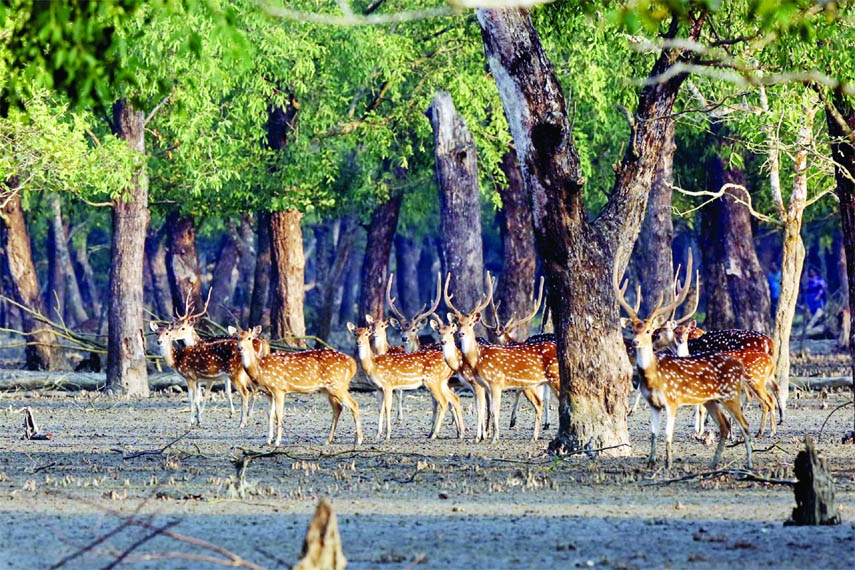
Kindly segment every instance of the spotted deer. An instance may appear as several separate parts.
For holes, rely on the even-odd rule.
[[[492,331],[492,337],[496,340],[496,344],[505,346],[516,345],[523,343],[530,344],[541,342],[550,342],[555,343],[555,336],[549,333],[527,338],[527,333],[522,332],[528,324],[537,314],[542,306],[544,285],[544,278],[540,277],[539,292],[536,299],[532,298],[534,305],[533,310],[521,319],[514,312],[503,324],[498,315],[498,305],[492,297],[489,305],[492,316],[492,323],[487,322],[483,317],[480,324]],[[515,400],[512,409],[509,424],[510,429],[515,426],[521,396],[525,396],[528,401],[534,406],[534,401],[529,390],[516,391]],[[542,389],[542,402],[544,413],[544,429],[548,429],[550,425],[549,397],[552,390],[549,385],[544,385]]]
[[[619,304],[629,317],[640,377],[640,388],[651,409],[651,442],[648,465],[653,467],[660,421],[663,410],[665,415],[666,451],[666,468],[670,468],[672,461],[672,439],[677,408],[686,405],[704,405],[720,426],[720,439],[713,458],[713,468],[718,464],[725,442],[730,430],[730,423],[723,412],[722,407],[737,421],[744,435],[748,469],[752,466],[751,438],[748,423],[741,412],[740,395],[746,375],[744,366],[736,359],[720,354],[706,354],[695,356],[682,357],[657,354],[653,347],[653,332],[660,327],[670,312],[684,302],[691,284],[692,255],[689,251],[686,279],[673,302],[663,307],[661,300],[646,318],[640,318],[637,312],[625,299],[626,284],[620,286],[617,265],[615,265],[612,284]]]
[[[201,416],[201,409],[204,405],[204,395],[201,390],[201,384],[197,383],[195,378],[203,379],[209,384],[218,379],[225,379],[226,392],[230,406],[230,417],[234,416],[231,385],[233,384],[240,394],[242,399],[240,427],[246,427],[249,414],[249,401],[256,391],[256,387],[246,375],[241,365],[236,341],[232,338],[226,337],[204,340],[198,334],[195,327],[197,320],[206,313],[210,298],[210,293],[205,305],[200,312],[191,314],[192,307],[188,295],[187,308],[183,315],[179,315],[169,326],[170,340],[168,348],[172,349],[172,342],[181,341],[185,347],[196,347],[189,350],[186,355],[190,357],[182,367],[183,371],[191,373],[194,379],[188,381],[188,387],[191,381],[200,390],[191,397],[191,426],[195,402],[199,420]],[[258,337],[253,343],[256,351],[261,358],[270,353],[269,342]],[[158,332],[158,326],[152,322],[151,327],[153,331]],[[168,347],[159,341],[162,351]],[[177,360],[185,361],[183,353]],[[189,370],[190,365],[196,366],[195,370]],[[187,378],[179,369],[179,374]]]
[[[773,377],[774,371],[774,362],[772,358],[773,341],[770,337],[757,331],[735,329],[710,331],[706,333],[697,327],[695,321],[691,321],[687,324],[675,328],[675,341],[678,356],[687,356],[691,354],[716,353],[727,355],[740,360],[743,364],[747,373],[746,392],[758,398],[762,411],[761,425],[755,436],[760,437],[765,431],[767,420],[771,414],[770,430],[772,435],[776,434],[775,415],[776,406],[780,409],[777,400],[767,391],[767,385],[771,385],[773,395],[778,393],[778,386]],[[695,420],[695,427],[697,435],[703,435],[704,427],[704,412],[699,410]]]
[[[424,385],[430,392],[435,404],[435,420],[429,437],[434,440],[439,434],[449,403],[452,407],[452,414],[457,425],[458,437],[462,439],[464,432],[461,404],[458,397],[448,384],[453,372],[446,363],[441,351],[425,350],[411,353],[374,355],[370,345],[370,327],[358,327],[349,322],[346,327],[355,337],[360,363],[366,375],[377,390],[380,403],[377,438],[381,439],[385,420],[387,440],[391,438],[391,405],[394,390],[414,390]]]
[[[253,346],[262,328],[258,326],[246,331],[230,326],[228,331],[236,338],[243,367],[251,379],[271,396],[271,412],[269,420],[268,444],[281,445],[285,396],[290,393],[310,394],[322,391],[326,393],[331,406],[333,416],[327,443],[333,442],[341,410],[346,407],[351,411],[356,429],[355,444],[361,444],[363,439],[358,404],[349,393],[349,385],[357,370],[356,361],[351,357],[333,349],[319,349],[294,352],[274,352],[260,358]],[[274,444],[274,421],[276,425],[276,435]]]
[[[502,392],[509,390],[528,390],[536,416],[533,440],[538,440],[542,415],[542,400],[538,391],[545,383],[557,387],[559,383],[558,363],[555,343],[545,342],[507,346],[479,343],[473,328],[481,320],[482,312],[490,303],[493,288],[492,277],[487,273],[487,296],[469,313],[465,313],[455,307],[452,302],[453,295],[448,292],[450,274],[446,280],[444,291],[445,303],[453,313],[449,313],[448,321],[456,323],[461,352],[465,361],[472,369],[476,379],[488,392],[488,402],[492,419],[492,442],[499,441],[499,420]]]

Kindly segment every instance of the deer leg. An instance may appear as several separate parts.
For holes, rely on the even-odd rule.
[[[694,427],[695,437],[702,438],[705,431],[705,426],[707,414],[706,409],[700,405],[696,405],[694,412]]]
[[[549,384],[544,384],[543,389],[542,402],[544,413],[544,418],[543,429],[550,429],[550,414],[549,405],[551,389]]]
[[[753,465],[751,438],[749,430],[749,425],[738,405],[731,400],[722,402],[722,403],[739,425],[745,439],[746,455],[747,455],[746,464],[746,469],[751,470]]]
[[[522,391],[523,394],[533,407],[535,411],[535,427],[532,441],[537,441],[539,434],[543,407],[541,398],[536,388],[533,388]]]
[[[673,461],[672,450],[672,444],[677,407],[665,406],[665,427],[666,449],[666,469],[670,469]]]
[[[442,389],[446,392],[446,396],[452,407],[452,412],[457,426],[458,438],[462,440],[464,437],[465,429],[463,419],[463,412],[459,397],[446,383]]]
[[[187,384],[188,394],[190,409],[190,417],[189,424],[191,427],[194,425],[195,415],[195,382],[191,380],[187,380]]]
[[[234,418],[234,408],[231,377],[226,377],[225,382],[225,390],[229,404],[230,411],[229,414],[229,418]]]
[[[484,426],[486,411],[486,401],[485,392],[482,386],[473,381],[470,385],[474,395],[475,401],[476,424],[474,441],[477,442],[482,441],[484,437]]]
[[[641,390],[637,388],[636,391],[636,395],[634,404],[631,407],[627,415],[627,416],[631,416],[634,413],[638,406],[641,399],[642,393],[641,395]]]
[[[718,444],[716,449],[711,467],[714,470],[717,466],[727,438],[730,432],[730,424],[723,412],[719,403],[715,401],[711,401],[704,404],[710,416],[714,418],[719,427],[720,435]],[[741,416],[741,408],[737,397],[736,399],[731,401],[739,411]]]
[[[284,392],[277,392],[275,397],[276,405],[275,416],[276,414],[277,431],[275,447],[279,447],[281,444],[283,429],[283,424],[284,408],[285,396]]]
[[[235,377],[235,385],[238,390],[241,397],[241,413],[239,427],[241,428],[245,428],[247,424],[248,410],[248,406],[250,394],[248,387],[249,380],[242,368]]]
[[[337,397],[331,393],[328,393],[328,399],[332,409],[333,415],[331,427],[327,442],[329,445],[333,441],[337,425],[343,406]]]
[[[361,444],[363,440],[363,434],[360,419],[359,408],[358,404],[346,390],[340,394],[340,399],[343,404],[350,409],[356,426],[356,439],[355,441],[357,445]]]
[[[511,413],[509,424],[509,430],[515,427],[517,419],[517,414],[521,396],[523,394],[519,391],[517,391]]]
[[[271,391],[269,394],[269,403],[268,422],[269,426],[268,433],[268,437],[267,441],[268,445],[272,445],[274,437],[275,409],[275,400],[274,396]]]
[[[441,428],[448,406],[448,401],[446,395],[443,391],[441,386],[433,386],[431,392],[434,402],[434,420],[433,427],[429,436],[430,439],[436,439]]]
[[[378,423],[378,427],[376,439],[380,440],[382,436],[384,420],[384,391],[380,389],[377,393],[378,401],[379,414]]]
[[[399,424],[403,424],[404,420],[404,412],[403,408],[404,390],[397,390],[398,400],[398,410],[397,419]]]
[[[384,391],[383,396],[383,408],[385,413],[386,423],[386,436],[385,438],[387,441],[391,439],[391,412],[393,396],[393,391],[389,390],[390,391]]]
[[[492,441],[495,443],[499,441],[499,422],[502,393],[502,389],[498,386],[493,386],[491,390],[490,406],[489,406],[492,417],[492,430],[493,428]]]
[[[652,468],[655,464],[655,452],[657,440],[657,436],[661,419],[662,409],[652,407],[651,405],[650,410],[651,416],[650,423],[651,437],[650,442],[651,440],[650,452],[648,457],[647,466]]]

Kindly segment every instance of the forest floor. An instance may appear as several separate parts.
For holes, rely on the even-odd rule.
[[[754,474],[771,479],[793,479],[793,461],[807,435],[813,437],[834,478],[843,524],[832,527],[783,527],[795,504],[790,485],[741,481],[732,474],[671,480],[707,471],[715,447],[690,438],[691,411],[684,407],[678,417],[672,470],[647,469],[648,413],[642,406],[628,421],[633,453],[625,458],[550,458],[545,451],[555,425],[537,442],[530,442],[533,418],[530,407],[522,407],[518,427],[504,431],[499,444],[458,441],[449,415],[438,440],[427,441],[431,410],[428,392],[407,393],[405,423],[393,425],[392,441],[375,442],[377,403],[373,393],[357,393],[366,437],[364,445],[354,448],[354,424],[348,412],[343,412],[334,444],[324,445],[331,412],[323,395],[288,398],[284,444],[277,455],[255,459],[246,470],[247,494],[242,499],[234,494],[235,470],[230,460],[245,450],[266,451],[266,405],[257,403],[248,428],[239,430],[220,391],[207,406],[201,428],[188,429],[187,395],[173,386],[144,401],[118,401],[95,392],[19,391],[0,394],[0,569],[112,567],[171,569],[219,567],[209,559],[223,556],[180,536],[202,539],[266,568],[288,568],[297,561],[307,525],[320,496],[331,497],[350,568],[648,568],[853,568],[855,558],[855,446],[841,443],[841,434],[853,428],[852,406],[828,414],[853,397],[848,388],[821,393],[791,393],[787,419],[776,435],[755,439]],[[22,440],[24,408],[29,406],[42,432],[51,432],[52,440]],[[734,441],[725,450],[720,468],[742,468],[745,457],[743,444]],[[473,424],[472,399],[464,392],[465,422]],[[746,413],[754,431],[761,415],[755,404]],[[504,398],[503,423],[506,427],[512,398]]]

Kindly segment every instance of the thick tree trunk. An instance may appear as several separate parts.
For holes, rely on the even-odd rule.
[[[387,282],[390,257],[393,240],[397,226],[402,200],[402,193],[394,193],[389,200],[379,205],[372,215],[371,223],[369,227],[360,281],[360,290],[357,320],[361,322],[367,314],[378,320],[384,317],[385,310],[385,289]]]
[[[831,148],[835,164],[836,193],[839,200],[839,207],[847,267],[848,299],[850,326],[849,348],[853,379],[855,379],[855,309],[855,109],[843,96],[838,95],[833,99],[834,107],[826,109],[826,120],[832,141]],[[853,432],[855,432],[855,413],[853,413]]]
[[[651,79],[641,91],[630,140],[616,174],[608,205],[593,223],[583,205],[583,177],[562,90],[547,59],[527,12],[519,9],[476,11],[489,63],[499,89],[532,206],[537,249],[543,261],[549,287],[549,304],[556,327],[561,380],[559,435],[550,447],[555,450],[612,447],[606,453],[624,456],[630,454],[626,417],[631,372],[619,327],[618,305],[611,285],[612,267],[624,271],[646,208],[647,196],[665,139],[666,121],[654,120],[669,116],[684,75],[667,73],[674,64],[690,56],[678,50],[665,50],[651,70]],[[703,19],[693,22],[689,38],[697,38]],[[676,20],[666,36],[672,38],[678,33]]]
[[[270,226],[270,213],[260,212],[257,217],[257,256],[250,308],[249,325],[254,326],[260,325],[266,330],[270,330],[270,314],[268,310],[270,295],[270,281],[272,260]]]
[[[770,332],[770,303],[768,283],[754,247],[750,212],[747,205],[749,198],[747,191],[744,170],[728,168],[720,152],[707,161],[707,189],[711,192],[718,192],[724,189],[724,196],[704,208],[702,225],[703,255],[705,277],[704,281],[707,297],[707,319],[704,324],[706,328],[715,329],[736,328]],[[713,135],[715,145],[719,148],[728,143],[723,134],[719,132]]]
[[[17,180],[12,179],[0,186],[0,247],[5,253],[0,259],[8,276],[11,298],[18,303],[40,314],[45,313],[33,260],[29,238],[21,204],[20,191]],[[20,311],[22,332],[27,335],[26,360],[26,368],[32,370],[53,370],[65,367],[65,362],[56,346],[57,340],[54,334],[45,330],[43,325],[30,314],[25,311]]]
[[[424,292],[424,299],[420,296],[419,283],[419,269],[418,265],[421,254],[421,244],[416,244],[413,238],[397,233],[394,239],[394,247],[396,263],[396,278],[395,282],[396,292],[392,294],[397,296],[398,303],[396,304],[404,314],[415,315],[423,304],[429,301],[433,292],[429,291]]]
[[[515,151],[511,149],[502,156],[501,168],[507,179],[507,185],[497,188],[502,201],[502,207],[497,215],[502,243],[503,267],[496,294],[496,300],[501,303],[498,308],[500,318],[505,322],[514,314],[520,317],[532,311],[531,300],[532,296],[537,294],[535,281],[536,261],[532,214],[526,202],[526,195],[524,183]],[[523,341],[528,335],[528,326],[526,330],[518,330],[516,340]]]
[[[435,169],[439,191],[441,224],[440,235],[440,253],[443,275],[451,273],[451,286],[456,304],[461,307],[473,307],[484,293],[484,268],[481,235],[481,214],[477,154],[473,139],[463,119],[458,115],[449,93],[440,90],[435,96],[427,113],[433,127],[435,146]]]
[[[62,314],[66,317],[66,323],[72,326],[79,325],[90,319],[85,309],[81,293],[70,255],[68,244],[68,238],[62,218],[61,202],[58,195],[52,194],[49,198],[49,205],[51,209],[50,232],[54,237],[56,250],[54,254],[61,279],[57,288],[63,290],[64,310]]]
[[[149,221],[148,198],[148,175],[143,165],[134,177],[132,187],[120,198],[115,199],[113,205],[109,313],[108,324],[108,348],[106,390],[111,393],[122,394],[128,397],[147,397],[149,393],[146,368],[143,313],[143,261],[147,226]],[[145,156],[144,127],[144,114],[134,109],[130,103],[120,99],[113,107],[113,119],[114,133],[120,138],[125,140],[131,149]]]
[[[668,119],[665,133],[666,137],[661,155],[655,171],[647,205],[647,209],[635,250],[642,290],[646,292],[642,300],[641,309],[646,314],[652,310],[660,293],[665,303],[673,298],[673,281],[674,273],[672,247],[674,236],[672,209],[673,161],[675,148],[675,121]]]
[[[302,213],[294,209],[283,212],[275,212],[270,215],[272,264],[271,279],[271,326],[273,338],[282,339],[295,346],[305,347],[304,297],[305,263],[301,225]]]
[[[167,273],[173,305],[176,311],[183,314],[191,307],[196,311],[200,311],[204,304],[202,298],[201,278],[196,245],[196,228],[193,216],[182,216],[177,212],[172,211],[166,217],[167,237],[167,248],[166,259]]]
[[[145,264],[148,281],[152,296],[154,310],[157,316],[163,319],[169,319],[174,313],[166,260],[167,252],[163,242],[165,231],[162,229],[156,232],[148,231],[145,246],[146,255]]]
[[[237,268],[239,277],[234,295],[234,302],[237,308],[241,328],[250,328],[249,322],[251,307],[251,300],[256,268],[256,257],[255,236],[252,213],[242,214],[238,232],[238,251],[239,259]]]
[[[235,270],[238,264],[239,250],[237,229],[234,224],[230,222],[222,239],[220,249],[212,275],[211,288],[211,300],[209,308],[210,319],[221,325],[232,324],[239,324],[239,315],[235,309],[232,301],[237,282],[237,277]]]

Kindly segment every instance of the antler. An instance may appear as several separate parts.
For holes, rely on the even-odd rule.
[[[635,308],[631,307],[625,298],[625,294],[628,284],[628,280],[624,280],[622,287],[620,284],[620,278],[618,274],[617,263],[616,261],[613,270],[613,274],[612,285],[615,292],[619,304],[634,323],[640,322],[641,320],[638,316],[637,312],[640,305],[640,293],[638,296],[639,305]]]
[[[434,313],[438,307],[441,299],[442,286],[441,277],[441,272],[438,272],[437,277],[437,281],[436,296],[429,309],[425,310],[426,305],[423,305],[419,312],[412,318],[413,322],[417,322],[422,319]]]
[[[487,271],[487,295],[473,310],[470,314],[474,314],[483,311],[490,303],[492,301],[494,284],[491,274]],[[448,273],[446,279],[443,294],[445,302],[449,309],[453,311],[457,317],[462,317],[464,314],[452,304],[451,300],[454,296],[448,292],[451,277],[451,273]]]
[[[515,329],[528,323],[536,316],[540,309],[543,301],[544,282],[544,278],[542,275],[540,279],[538,297],[532,312],[524,318],[520,320],[516,320],[513,324],[513,328]],[[511,328],[511,321],[509,320],[505,328]]]
[[[386,290],[386,300],[392,313],[401,321],[407,321],[406,317],[395,307],[395,299],[391,295],[391,290],[393,282],[394,277],[394,273],[390,274],[390,275]]]
[[[682,304],[687,296],[691,286],[693,260],[691,248],[688,253],[686,272],[686,279],[677,291],[673,302],[661,308],[661,297],[660,302],[647,318],[652,319],[661,315],[670,313]],[[676,278],[675,276],[675,283],[679,275],[679,266]]]
[[[694,315],[697,310],[699,305],[700,293],[700,288],[699,271],[696,271],[696,276],[695,280],[696,286],[696,294],[694,299],[694,303],[691,309],[687,311],[685,315],[679,319],[674,321],[675,326],[679,325],[691,319]],[[674,315],[676,315],[676,307],[674,310]],[[676,289],[676,279],[675,281],[675,291]],[[672,319],[674,318],[672,315]]]

